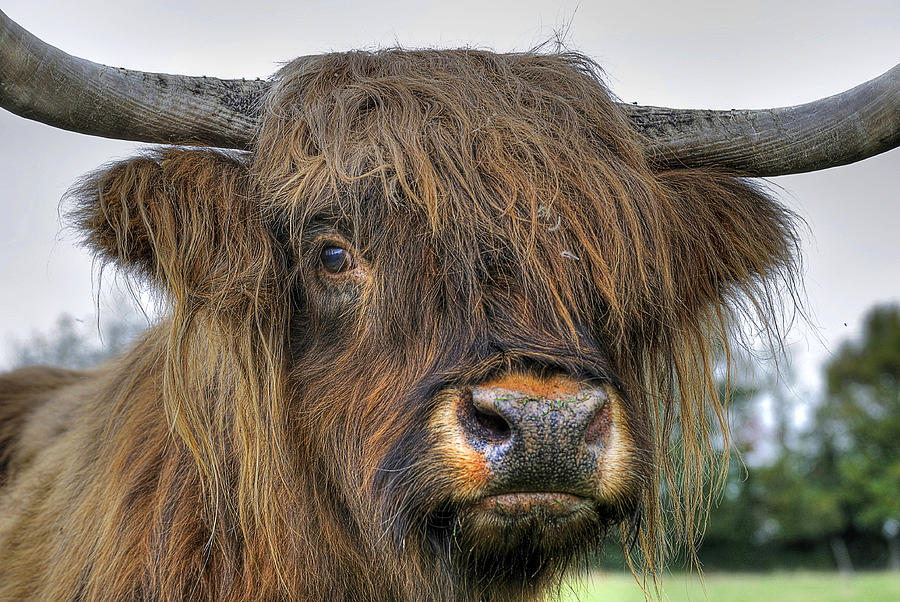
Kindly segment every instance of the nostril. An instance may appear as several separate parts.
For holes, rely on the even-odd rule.
[[[599,409],[594,413],[588,426],[585,432],[585,442],[589,445],[603,443],[605,440],[611,428],[612,420],[610,409],[608,403],[603,403]]]
[[[473,404],[473,410],[474,418],[478,425],[493,438],[504,440],[508,438],[511,430],[509,424],[498,414],[490,409],[475,407]]]
[[[464,397],[459,410],[459,420],[469,436],[479,441],[492,444],[502,443],[510,438],[512,434],[509,422],[501,416],[499,412],[487,404],[474,402],[471,392]]]

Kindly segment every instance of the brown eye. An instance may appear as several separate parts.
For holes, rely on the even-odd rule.
[[[321,263],[325,270],[333,274],[342,272],[350,268],[352,264],[352,258],[350,252],[346,249],[335,246],[327,246],[322,249],[320,256]]]

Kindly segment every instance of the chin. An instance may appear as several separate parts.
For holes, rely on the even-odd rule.
[[[486,496],[443,515],[440,537],[445,539],[442,549],[450,556],[461,592],[477,592],[476,598],[486,600],[525,600],[539,598],[542,592],[559,585],[568,573],[586,565],[588,559],[599,553],[604,539],[610,527],[621,522],[628,514],[622,510],[615,510],[591,498],[564,492],[512,492]]]

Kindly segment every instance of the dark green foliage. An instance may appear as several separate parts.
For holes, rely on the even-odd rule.
[[[753,570],[779,568],[883,568],[900,564],[900,547],[894,526],[900,519],[900,309],[896,306],[875,307],[866,319],[861,339],[844,344],[825,367],[826,390],[809,422],[798,435],[787,442],[781,425],[776,425],[775,456],[768,462],[745,469],[734,461],[721,503],[713,511],[700,556],[705,567]],[[737,421],[748,419],[753,390],[733,395]],[[797,401],[771,391],[776,407],[789,407]]]

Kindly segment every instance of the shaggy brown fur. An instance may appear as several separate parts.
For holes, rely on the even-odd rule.
[[[789,282],[795,242],[790,215],[745,181],[712,171],[654,172],[591,62],[579,55],[497,54],[470,50],[331,53],[283,67],[267,100],[255,153],[233,156],[211,150],[165,149],[92,174],[74,191],[75,219],[97,255],[158,284],[172,311],[126,355],[88,374],[29,368],[0,379],[0,600],[510,600],[537,597],[597,547],[611,521],[638,539],[635,551],[651,574],[659,570],[666,547],[659,496],[664,481],[672,507],[674,538],[692,547],[706,495],[703,482],[717,462],[710,439],[725,425],[713,375],[715,354],[736,311],[773,315],[774,283]],[[617,390],[617,423],[630,437],[617,451],[629,469],[602,477],[616,498],[597,500],[613,509],[550,550],[529,531],[474,537],[464,513],[480,494],[433,419],[442,404],[467,387],[510,372],[573,375]],[[331,275],[318,264],[323,245],[344,247],[354,255],[352,270]]]

